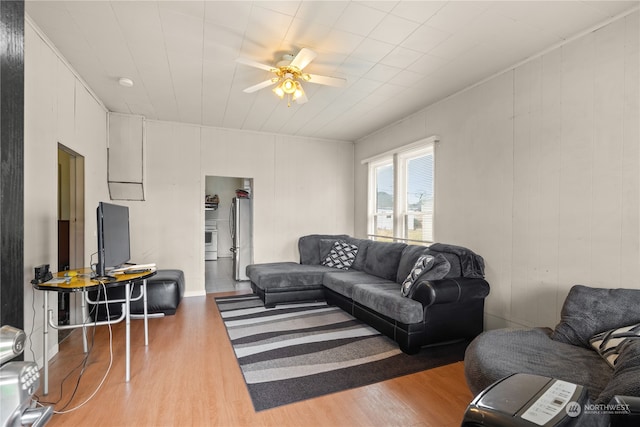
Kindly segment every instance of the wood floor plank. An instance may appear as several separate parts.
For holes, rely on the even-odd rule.
[[[215,295],[210,294],[205,297],[185,298],[175,315],[149,320],[149,347],[144,346],[143,321],[133,320],[131,324],[131,382],[124,382],[124,324],[113,326],[113,364],[104,384],[92,400],[71,413],[54,415],[48,427],[85,425],[104,426],[269,426],[277,427],[298,426],[447,426],[460,425],[464,411],[472,396],[465,383],[462,362],[449,365],[367,386],[315,398],[259,412],[255,412],[214,299]],[[64,383],[62,397],[59,392],[62,380],[84,358],[80,331],[75,331],[60,346],[60,352],[51,360],[49,396],[40,396],[41,401],[67,401],[74,390],[78,370]],[[109,330],[105,326],[95,328],[95,345],[89,356],[88,363],[70,408],[83,402],[93,393],[109,365]],[[56,410],[61,409],[63,404],[56,404]]]

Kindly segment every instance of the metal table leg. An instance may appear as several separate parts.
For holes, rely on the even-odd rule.
[[[125,359],[126,357],[125,377],[125,381],[128,382],[130,381],[130,298],[131,282],[127,281],[125,288],[125,324],[126,338],[125,336],[126,344],[126,352]]]
[[[43,394],[46,395],[48,394],[48,380],[49,376],[48,355],[48,291],[44,291],[43,312],[43,368],[44,372],[43,379]]]
[[[148,346],[148,318],[147,295],[147,281],[145,278],[142,283],[143,301],[144,326],[145,340],[145,346]]]
[[[87,336],[86,323],[88,320],[88,312],[86,302],[88,294],[86,290],[83,290],[82,293],[81,309],[82,323],[82,327],[83,349],[84,353],[88,353],[88,347]],[[96,318],[97,316],[97,310],[96,312]]]

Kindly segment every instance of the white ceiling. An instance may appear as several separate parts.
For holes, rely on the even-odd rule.
[[[26,1],[26,12],[111,111],[138,114],[153,119],[303,136],[355,141],[410,114],[627,11],[638,8],[638,1],[210,1]],[[348,79],[345,89],[304,83],[309,102],[302,105],[292,104],[290,108],[268,88],[249,95],[242,89],[270,78],[270,72],[236,63],[238,56],[273,65],[285,53],[296,53],[304,46],[318,52],[318,56],[304,71]],[[117,84],[119,77],[130,77],[136,84],[130,89]]]

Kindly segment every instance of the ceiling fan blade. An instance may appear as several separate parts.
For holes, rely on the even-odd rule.
[[[274,67],[269,65],[263,64],[253,60],[241,57],[240,57],[236,59],[236,62],[249,66],[261,69],[268,71],[273,72],[277,71],[277,68]]]
[[[276,83],[278,80],[277,78],[274,78],[267,80],[257,84],[249,87],[243,90],[243,92],[248,93],[252,93],[272,85]]]
[[[296,67],[301,70],[307,66],[317,55],[317,53],[307,48],[302,48],[298,53],[292,61],[290,65]]]
[[[338,87],[343,87],[346,83],[346,79],[339,78],[319,75],[313,74],[308,74],[309,78],[308,82],[318,84],[331,86]]]

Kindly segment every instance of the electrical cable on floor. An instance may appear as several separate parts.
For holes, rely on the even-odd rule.
[[[63,394],[64,384],[76,370],[82,367],[83,368],[76,380],[76,384],[74,392],[69,400],[71,401],[75,395],[75,391],[77,389],[86,365],[92,352],[95,342],[95,336],[97,319],[98,313],[97,313],[99,305],[95,304],[91,309],[87,317],[83,319],[83,328],[88,324],[88,320],[91,319],[92,314],[96,316],[92,322],[94,323],[92,331],[92,339],[91,344],[80,363],[71,370],[62,380],[60,384],[60,398],[54,402],[41,401],[38,403],[45,404],[55,405],[59,404]],[[36,403],[40,398],[36,395]],[[99,291],[98,289],[98,302],[99,300]],[[69,404],[67,403],[65,407]]]
[[[101,381],[93,392],[85,401],[70,409],[63,410],[68,406],[75,396],[81,379],[85,371],[89,355],[94,346],[95,336],[95,330],[97,326],[98,311],[96,308],[94,324],[94,328],[91,347],[85,356],[84,361],[70,372],[75,371],[78,367],[82,366],[82,371],[81,371],[72,394],[68,402],[63,406],[62,410],[54,410],[53,414],[64,414],[72,412],[82,407],[90,401],[98,392],[104,383],[112,367],[113,361],[113,336],[111,323],[108,323],[109,335],[109,344],[110,358],[108,367]],[[101,280],[100,283],[105,296],[106,319],[110,321],[110,313],[108,300],[105,283]],[[43,406],[43,403],[35,401],[37,405]],[[98,304],[99,302],[99,290],[98,292]],[[62,383],[61,385],[61,396],[62,394]],[[63,383],[70,374],[63,380]],[[97,303],[94,307],[98,307]]]
[[[34,288],[32,286],[32,299],[31,303],[32,313],[32,318],[31,329],[29,335],[29,348],[31,352],[33,360],[33,361],[37,363],[37,361],[34,350],[33,349],[33,343],[32,336],[34,332],[35,322],[36,313],[35,306],[35,297],[36,293]]]
[[[58,400],[54,402],[46,401],[40,401],[38,396],[36,396],[39,403],[44,404],[56,405],[59,404],[62,398],[65,383],[71,376],[76,370],[82,367],[83,369],[76,380],[76,390],[81,379],[84,368],[92,352],[93,347],[95,342],[95,323],[92,332],[92,338],[91,345],[88,349],[80,363],[71,370],[62,380],[60,384],[60,396]],[[75,390],[70,399],[71,400],[75,394]],[[92,311],[95,310],[95,305],[92,309]],[[67,403],[65,406],[69,404]]]
[[[86,369],[89,359],[95,344],[96,324],[98,315],[96,310],[93,329],[92,334],[92,339],[91,344],[81,363],[72,370],[63,380],[60,387],[61,395],[62,397],[63,385],[66,380],[70,376],[72,372],[81,367],[81,370],[79,374],[73,391],[67,402],[61,409],[65,409],[73,400],[76,394],[79,387],[80,382]]]

